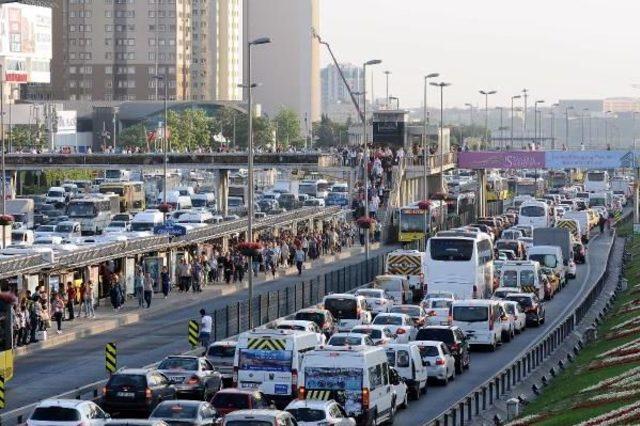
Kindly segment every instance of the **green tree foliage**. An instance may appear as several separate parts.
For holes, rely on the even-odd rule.
[[[197,148],[208,148],[212,146],[212,119],[208,117],[205,111],[201,109],[188,109],[181,112],[171,111],[168,112],[169,141],[172,150],[178,150],[182,151],[186,150],[191,151]]]
[[[320,121],[313,124],[313,129],[314,145],[318,147],[337,147],[345,145],[348,143],[348,134],[347,130],[350,125],[350,120],[345,124],[333,122],[327,115],[322,115]]]
[[[281,108],[280,110],[273,120],[276,131],[277,138],[279,146],[285,149],[291,146],[299,146],[304,145],[304,140],[301,135],[300,122],[298,114],[292,108]]]
[[[147,130],[143,124],[137,124],[128,127],[119,133],[117,143],[122,146],[127,147],[138,147],[144,149],[149,149],[149,144],[147,140]]]
[[[13,150],[18,150],[41,149],[46,145],[47,140],[45,130],[43,125],[38,126],[24,125],[14,125],[7,136],[7,143],[11,143]]]

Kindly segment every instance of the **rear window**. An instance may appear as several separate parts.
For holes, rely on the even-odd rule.
[[[380,325],[402,325],[403,322],[401,317],[389,316],[378,316],[374,319],[373,324]]]
[[[329,341],[328,344],[332,346],[360,346],[363,342],[362,338],[354,336],[332,336]]]
[[[376,329],[355,329],[350,332],[354,333],[367,335],[374,339],[377,339],[382,338],[382,333],[380,330]]]
[[[326,310],[330,311],[334,318],[339,319],[358,319],[358,309],[357,303],[355,299],[330,298],[325,301],[324,305]]]
[[[325,414],[324,410],[320,410],[307,408],[300,408],[296,409],[292,409],[286,410],[295,417],[296,421],[301,422],[319,422],[325,420]]]
[[[517,287],[518,281],[517,275],[517,271],[511,270],[507,271],[502,271],[502,286],[509,287]]]
[[[222,393],[217,392],[211,402],[212,405],[217,408],[245,409],[249,409],[248,396],[243,394]]]
[[[420,329],[417,334],[415,340],[420,341],[440,341],[449,344],[454,342],[453,331],[448,329],[427,329]]]
[[[430,308],[435,309],[447,309],[451,307],[452,303],[452,301],[448,300],[432,300],[430,304]]]
[[[142,375],[127,375],[121,374],[112,376],[109,381],[108,386],[115,387],[120,387],[125,386],[137,388],[142,388],[146,387],[146,377]]]
[[[198,370],[198,363],[197,359],[189,358],[169,358],[162,361],[158,366],[158,370],[190,370],[188,371]]]
[[[208,349],[207,356],[211,357],[226,358],[233,358],[235,355],[235,347],[231,346],[213,346]]]
[[[75,409],[70,408],[56,407],[37,407],[31,417],[31,420],[40,421],[54,421],[58,422],[73,421],[77,421],[81,419],[79,411]]]
[[[453,309],[453,321],[476,322],[488,321],[488,308],[485,306],[454,306]]]
[[[197,417],[198,409],[198,405],[166,404],[162,404],[156,408],[152,414],[152,417],[158,418],[169,419],[193,419]]]
[[[226,422],[226,426],[273,426],[273,422],[267,421],[252,420],[246,419],[248,420],[235,420]]]
[[[533,305],[532,299],[530,297],[526,296],[510,296],[506,299],[517,302],[523,307],[528,307]]]
[[[438,348],[435,346],[419,346],[419,351],[420,349],[421,356],[423,359],[427,357],[435,357],[440,355]]]

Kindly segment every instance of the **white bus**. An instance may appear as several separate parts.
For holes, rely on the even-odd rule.
[[[111,220],[112,214],[112,205],[111,200],[107,197],[91,197],[87,198],[75,199],[70,201],[67,208],[67,214],[70,220],[80,222],[81,228],[82,235],[92,235],[101,234],[103,230],[107,227]]]
[[[520,207],[519,211],[518,222],[519,225],[529,225],[534,228],[544,228],[553,226],[553,217],[549,206],[546,202],[533,200],[524,202]]]
[[[471,233],[459,232],[458,235],[436,236],[428,240],[427,247],[427,273],[425,293],[444,292],[454,293],[458,299],[487,298],[492,294],[493,286],[494,261],[493,256],[493,245],[489,235],[482,233]]]
[[[610,188],[610,182],[609,175],[607,171],[588,171],[585,178],[584,183],[584,190],[587,192],[599,192],[608,191]]]
[[[317,180],[302,181],[299,185],[298,189],[299,193],[309,195],[310,197],[321,198],[327,198],[330,188],[328,181],[321,179],[315,179]]]

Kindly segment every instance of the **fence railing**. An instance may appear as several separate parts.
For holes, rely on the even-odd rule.
[[[290,315],[303,308],[312,306],[322,302],[323,297],[328,294],[348,292],[371,283],[375,277],[383,272],[385,254],[380,254],[369,259],[336,270],[330,271],[288,286],[280,290],[267,292],[253,297],[252,301],[254,325],[263,325],[280,318]],[[223,340],[248,330],[249,325],[248,300],[233,302],[224,307],[213,312],[214,326],[212,330],[212,338],[217,341]],[[101,397],[103,387],[106,383],[106,379],[52,397],[58,399],[72,399],[95,400]],[[0,424],[4,426],[12,426],[24,423],[32,411],[36,404],[31,404],[0,415]],[[5,398],[8,402],[11,397],[11,391],[5,393]],[[11,387],[10,381],[6,387]]]
[[[432,420],[425,424],[429,426],[462,426],[471,422],[473,418],[489,408],[505,394],[518,384],[526,379],[555,352],[574,331],[602,291],[609,276],[608,266],[611,260],[613,252],[613,244],[609,246],[607,257],[607,266],[592,288],[581,299],[579,304],[563,318],[559,324],[540,337],[513,361],[492,377],[442,412]],[[629,212],[618,223],[630,218]]]

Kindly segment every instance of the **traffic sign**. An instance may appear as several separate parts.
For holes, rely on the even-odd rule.
[[[199,343],[199,324],[198,322],[194,320],[190,320],[188,326],[188,341],[191,346],[195,348]]]
[[[154,234],[157,235],[183,236],[186,235],[187,231],[186,227],[178,224],[174,224],[169,222],[165,223],[165,224],[154,227]]]
[[[106,344],[105,351],[105,364],[107,372],[111,374],[115,373],[117,370],[117,349],[115,343],[110,342]]]

